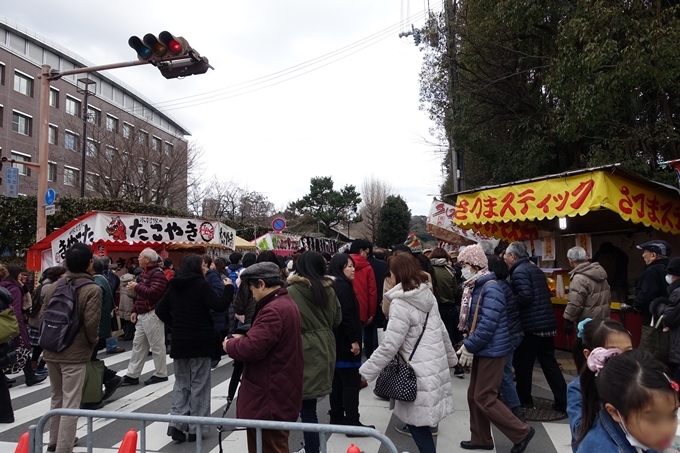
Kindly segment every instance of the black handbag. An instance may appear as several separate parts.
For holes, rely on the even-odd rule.
[[[651,353],[654,357],[654,358],[663,363],[668,364],[669,360],[670,340],[670,332],[662,330],[661,323],[663,318],[663,314],[655,324],[653,317],[651,324],[648,326],[643,325],[639,349]]]
[[[410,402],[415,401],[417,394],[417,377],[410,363],[426,329],[429,312],[425,320],[422,331],[409,357],[408,362],[404,360],[399,352],[386,367],[381,372],[376,382],[374,393],[378,397],[386,399],[393,399],[401,401]]]

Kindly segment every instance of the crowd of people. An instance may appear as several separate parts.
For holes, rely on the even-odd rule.
[[[237,416],[242,419],[318,423],[317,402],[328,395],[330,424],[374,428],[359,414],[359,393],[397,357],[405,360],[415,372],[417,389],[414,401],[390,400],[390,407],[401,421],[395,430],[412,437],[421,453],[434,452],[440,421],[454,411],[452,379],[469,377],[467,399],[470,416],[470,438],[459,443],[466,450],[493,450],[492,424],[513,443],[512,453],[524,453],[536,432],[525,420],[525,409],[534,407],[531,384],[537,360],[553,394],[553,411],[568,413],[574,452],[654,452],[667,450],[676,430],[680,371],[680,258],[670,259],[671,245],[659,239],[639,245],[646,267],[639,280],[633,304],[621,308],[639,312],[648,326],[658,319],[670,345],[665,357],[645,335],[660,335],[646,328],[640,350],[633,350],[632,337],[622,324],[610,318],[611,286],[607,270],[620,264],[591,261],[582,247],[571,247],[566,256],[572,269],[563,329],[569,335],[577,334],[572,354],[580,375],[567,385],[554,353],[558,324],[545,274],[532,260],[523,241],[492,247],[482,242],[452,254],[439,247],[425,251],[403,245],[384,251],[361,239],[354,241],[347,252],[333,255],[307,251],[284,258],[271,252],[231,254],[228,259],[187,254],[177,266],[148,247],[139,254],[139,265],[124,270],[120,278],[112,271],[110,258],[94,256],[90,247],[76,243],[65,254],[66,267],[46,268],[39,286],[31,292],[26,284],[26,272],[16,265],[0,266],[0,311],[13,310],[19,326],[19,336],[0,345],[0,423],[14,423],[9,387],[17,382],[4,375],[23,372],[26,386],[38,385],[50,374],[51,408],[101,408],[121,385],[138,385],[144,363],[151,354],[155,370],[144,386],[168,381],[166,355],[174,359],[175,380],[170,414],[210,417],[211,371],[226,354],[235,361],[229,395],[238,391]],[[103,366],[101,397],[84,403],[82,390],[89,364],[96,363],[98,353],[119,354],[118,336],[132,340],[131,359],[124,377]],[[77,324],[71,338],[60,347],[46,343],[40,330],[55,302],[66,302],[69,286],[74,295]],[[71,453],[76,442],[76,417],[52,417],[47,451]],[[288,431],[262,430],[263,452],[289,452]],[[175,442],[195,441],[199,426],[170,423],[166,432]],[[319,434],[304,432],[304,443],[298,453],[319,453]],[[256,430],[247,429],[248,451],[255,452]],[[123,320],[122,332],[111,334],[118,316]],[[617,253],[607,246],[603,256]]]

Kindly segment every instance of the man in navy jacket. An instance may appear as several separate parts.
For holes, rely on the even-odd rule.
[[[553,309],[546,277],[542,270],[529,261],[527,249],[523,242],[514,242],[509,245],[504,255],[504,259],[509,268],[512,289],[515,294],[525,338],[514,353],[513,364],[515,371],[517,393],[519,397],[522,407],[534,407],[532,395],[532,377],[535,360],[538,359],[544,374],[554,396],[553,410],[566,411],[566,383],[555,357],[554,337],[557,333],[557,322]]]

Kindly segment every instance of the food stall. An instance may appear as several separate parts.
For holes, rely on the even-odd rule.
[[[39,271],[62,263],[66,250],[74,244],[81,242],[89,245],[98,256],[108,256],[121,267],[131,265],[136,265],[139,252],[145,248],[150,247],[157,251],[163,258],[171,257],[177,266],[183,256],[190,254],[209,254],[213,256],[226,256],[235,249],[235,230],[218,221],[195,218],[186,218],[115,212],[92,211],[73,220],[55,231],[31,247],[27,254],[27,269]]]
[[[669,242],[676,251],[680,251],[680,191],[676,187],[648,180],[617,164],[545,176],[494,186],[483,187],[451,194],[456,202],[456,209],[451,215],[454,226],[508,241],[525,241],[535,261],[546,273],[553,295],[552,300],[559,326],[555,345],[569,348],[574,338],[567,338],[563,330],[563,312],[567,302],[569,286],[569,267],[565,252],[576,244],[585,248],[590,259],[604,248],[612,245],[628,258],[625,288],[612,292],[612,317],[621,320],[632,334],[637,345],[640,339],[642,316],[630,312],[622,313],[620,303],[630,303],[637,280],[644,269],[644,263],[636,246],[651,239],[663,239]]]
[[[255,245],[248,241],[240,237],[236,236],[235,239],[235,247],[236,251],[243,252],[255,252],[257,248]]]

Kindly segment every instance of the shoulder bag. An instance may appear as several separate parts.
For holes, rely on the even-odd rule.
[[[480,291],[474,313],[473,320],[470,331],[465,337],[466,338],[472,335],[475,330],[478,318],[479,308],[481,304],[482,297],[483,291],[485,286],[490,283],[495,282],[495,280],[490,280],[485,283]],[[463,339],[454,346],[454,350],[457,351],[463,346],[465,340]]]
[[[0,345],[8,341],[13,338],[17,337],[20,333],[17,319],[14,312],[14,309],[11,307],[8,309],[0,312]]]
[[[417,394],[417,378],[413,369],[410,363],[426,329],[427,323],[429,316],[428,311],[423,327],[422,331],[409,357],[408,362],[404,360],[399,352],[386,367],[382,371],[377,379],[374,393],[381,398],[410,402],[415,401]]]

